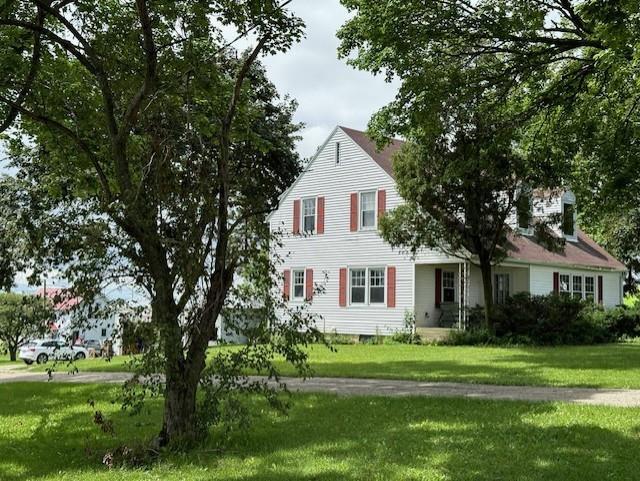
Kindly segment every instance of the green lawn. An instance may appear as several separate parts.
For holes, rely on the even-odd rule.
[[[0,384],[0,477],[3,481],[60,480],[240,480],[244,481],[413,480],[617,480],[636,479],[640,470],[640,410],[544,403],[502,402],[456,399],[354,397],[338,398],[328,395],[297,395],[289,416],[279,416],[266,411],[262,402],[254,402],[254,411],[263,413],[248,432],[235,434],[224,452],[217,451],[215,441],[187,456],[167,456],[147,470],[121,469],[109,471],[99,462],[105,450],[124,442],[128,444],[154,434],[159,424],[159,403],[154,404],[142,417],[130,417],[109,401],[117,392],[117,386],[50,384]],[[88,399],[102,400],[96,405],[115,420],[116,438],[103,434],[92,423]]]
[[[311,347],[311,362],[317,376],[352,377],[419,380],[424,381],[449,381],[511,385],[531,385],[640,388],[640,343],[627,343],[610,345],[537,348],[512,348],[391,345],[339,345],[335,353],[321,346]],[[110,362],[98,359],[77,363],[80,370],[105,371],[123,371],[127,357],[116,357]],[[287,366],[283,366],[283,371],[288,374],[294,374]],[[211,349],[212,356],[218,349]]]

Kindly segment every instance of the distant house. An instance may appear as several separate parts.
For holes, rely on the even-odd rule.
[[[402,328],[406,311],[415,314],[417,325],[426,327],[443,325],[444,319],[453,313],[456,325],[464,322],[466,307],[483,304],[482,282],[479,268],[467,261],[447,255],[437,250],[424,249],[414,259],[393,249],[379,236],[378,223],[380,217],[403,202],[397,190],[392,167],[392,156],[403,144],[397,139],[380,152],[364,132],[337,126],[308,164],[305,170],[282,197],[278,209],[268,217],[272,231],[284,232],[283,246],[276,253],[285,259],[282,274],[284,293],[291,304],[301,303],[305,298],[312,298],[312,309],[323,317],[323,325],[318,327],[328,332],[370,335],[391,333]],[[541,295],[553,292],[578,297],[608,307],[618,305],[622,301],[624,266],[578,228],[576,197],[569,191],[560,191],[551,195],[531,194],[532,218],[561,214],[564,220],[555,233],[567,240],[563,253],[553,253],[535,241],[530,224],[522,225],[515,213],[509,221],[513,230],[508,258],[495,268],[492,276],[495,299],[498,303],[518,291]],[[324,283],[324,293],[313,297],[313,287],[316,282]]]
[[[36,295],[50,299],[53,303],[56,314],[50,325],[50,337],[61,337],[74,341],[98,340],[102,343],[112,338],[116,325],[117,316],[113,313],[100,312],[106,304],[106,299],[98,297],[90,306],[84,303],[82,298],[72,295],[70,290],[59,287],[38,288]]]

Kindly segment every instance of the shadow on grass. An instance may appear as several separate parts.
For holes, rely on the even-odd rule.
[[[294,408],[288,417],[277,416],[266,412],[263,402],[253,401],[254,410],[261,415],[249,432],[234,434],[222,455],[215,450],[216,436],[209,445],[186,456],[169,456],[147,473],[139,471],[107,471],[100,463],[102,452],[120,443],[130,443],[152,436],[158,428],[160,419],[159,402],[144,416],[132,418],[105,402],[102,406],[116,422],[117,438],[101,435],[91,421],[87,399],[110,399],[118,388],[92,385],[17,384],[0,387],[0,480],[23,481],[65,474],[65,479],[145,479],[153,474],[159,479],[234,479],[246,481],[341,480],[408,480],[431,479],[480,480],[570,480],[633,479],[640,471],[640,410],[602,408],[565,405],[483,401],[462,399],[390,398],[341,398],[317,395],[296,396]]]

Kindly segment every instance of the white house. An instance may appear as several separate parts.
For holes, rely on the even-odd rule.
[[[406,311],[414,313],[417,327],[441,326],[445,313],[455,312],[456,319],[463,323],[465,310],[461,307],[482,305],[482,283],[479,268],[461,259],[450,257],[436,250],[425,250],[414,258],[393,249],[380,237],[377,227],[379,217],[403,202],[397,191],[392,168],[392,156],[403,144],[397,139],[380,152],[364,132],[337,126],[296,181],[282,196],[279,207],[268,219],[272,230],[283,232],[283,241],[276,254],[283,259],[283,290],[291,303],[299,303],[312,296],[314,283],[324,285],[324,292],[312,298],[312,309],[323,317],[323,325],[318,327],[326,332],[367,335],[392,333],[403,328]],[[550,198],[532,197],[533,216],[546,216],[557,212],[571,220],[560,234],[566,238],[566,249],[561,253],[551,252],[536,242],[527,226],[520,227],[521,235],[512,236],[508,259],[494,268],[493,279],[496,302],[501,302],[506,296],[523,291],[542,295],[556,291],[591,300],[607,307],[621,304],[625,267],[579,229],[576,223],[575,195],[566,190]],[[515,214],[511,221],[518,230],[518,220]]]

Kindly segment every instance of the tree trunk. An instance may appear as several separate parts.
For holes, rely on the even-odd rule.
[[[10,359],[12,361],[16,361],[17,359],[17,346],[13,345],[9,345],[7,348],[9,353]]]
[[[493,303],[494,305],[493,297],[492,274],[492,269],[491,262],[486,260],[480,259],[480,266],[483,284],[484,308],[484,319],[486,328],[492,330],[493,326],[492,318],[493,314]]]
[[[167,369],[166,375],[167,379],[165,395],[163,425],[160,437],[161,446],[188,447],[198,441],[198,432],[196,424],[196,397],[198,382],[197,376],[194,383],[193,376],[189,376],[179,370],[173,370]]]

